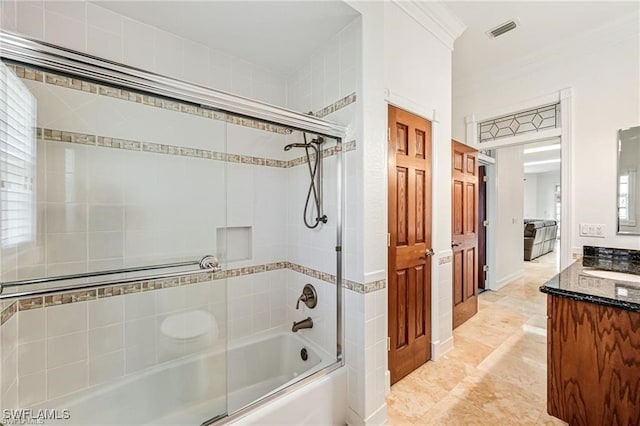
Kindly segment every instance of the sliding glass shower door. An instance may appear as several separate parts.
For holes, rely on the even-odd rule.
[[[226,179],[226,114],[174,99],[128,89],[16,63],[2,63],[0,85],[0,230],[2,370],[0,404],[6,416],[25,416],[19,409],[50,410],[60,424],[197,424],[226,413],[226,360],[227,316],[225,263],[227,234]]]

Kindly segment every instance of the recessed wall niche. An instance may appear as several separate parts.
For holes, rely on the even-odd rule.
[[[252,258],[252,226],[242,226],[240,227],[224,227],[216,229],[217,241],[217,256],[220,260],[228,262],[247,260]]]

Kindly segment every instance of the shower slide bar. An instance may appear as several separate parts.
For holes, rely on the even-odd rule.
[[[206,273],[213,273],[221,271],[218,260],[215,256],[207,255],[198,260],[163,264],[119,269],[95,272],[66,275],[51,277],[0,283],[0,300],[2,299],[41,295],[72,290],[83,290],[116,284],[125,284],[134,282],[156,280],[195,275]],[[21,292],[17,292],[6,294],[2,294],[5,288],[26,286],[27,285],[44,284],[53,282],[102,276],[180,267],[192,266],[198,265],[199,269],[152,275],[138,277],[114,279],[88,283],[83,283],[42,289],[28,290]]]

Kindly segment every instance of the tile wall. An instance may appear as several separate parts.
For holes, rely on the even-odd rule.
[[[2,379],[4,401],[22,407],[72,397],[78,392],[195,352],[191,350],[168,351],[166,337],[158,330],[168,315],[200,309],[213,313],[220,331],[218,341],[242,339],[269,331],[289,330],[291,321],[302,319],[298,314],[312,315],[316,326],[305,335],[330,354],[335,353],[335,223],[305,235],[300,225],[285,225],[301,221],[308,180],[307,164],[300,152],[284,153],[284,143],[299,140],[302,136],[238,125],[212,118],[192,115],[126,99],[61,86],[59,81],[23,79],[38,99],[39,110],[38,171],[38,196],[41,226],[39,240],[42,245],[26,253],[2,252],[4,280],[110,268],[175,258],[201,255],[202,251],[225,254],[216,244],[216,234],[201,231],[226,225],[251,227],[251,258],[228,263],[228,305],[224,304],[224,281],[169,288],[150,287],[103,300],[99,294],[88,298],[70,296],[61,306],[23,303],[11,305],[2,311],[8,317],[2,326],[4,371],[10,371]],[[325,213],[335,221],[336,204],[335,157],[332,142],[327,142],[325,165]],[[312,312],[291,312],[305,282],[314,282],[322,303]],[[99,115],[107,111],[126,111],[115,122],[114,133],[83,110],[74,111],[73,105],[81,105]],[[211,182],[227,183],[213,189],[215,203],[194,202],[200,193],[195,189],[185,190],[195,179],[207,188]],[[172,119],[176,127],[186,121],[191,130],[199,125],[205,138],[191,132],[186,136],[169,124]],[[278,262],[285,258],[295,259],[271,271],[249,268],[257,265]],[[232,145],[232,154],[219,158],[202,153],[224,151],[226,137]],[[195,214],[205,215],[192,229],[180,226],[192,223]],[[218,137],[211,131],[226,122],[224,135]],[[116,240],[101,241],[104,233],[115,234]],[[130,237],[148,229],[135,244]],[[199,240],[206,244],[198,250],[190,246]],[[299,254],[308,249],[313,255],[308,259]],[[282,163],[255,162],[258,157]],[[156,125],[166,126],[166,132],[157,132]],[[91,249],[94,235],[98,254]],[[105,247],[118,248],[106,254]],[[23,333],[21,324],[30,324]]]
[[[41,127],[132,141],[224,153],[227,139],[229,152],[239,156],[225,161],[228,190],[219,196],[228,198],[227,210],[215,214],[226,218],[228,226],[252,226],[253,247],[252,258],[226,265],[239,268],[286,259],[300,266],[228,278],[228,312],[222,305],[208,307],[227,319],[228,338],[237,340],[273,329],[289,330],[293,321],[313,316],[316,327],[302,332],[331,354],[335,349],[335,287],[320,274],[295,272],[303,267],[335,275],[335,225],[330,221],[322,231],[308,231],[300,225],[306,191],[307,171],[300,152],[284,152],[281,147],[301,137],[231,124],[223,132],[224,120],[203,119],[196,114],[183,114],[175,125],[172,108],[151,108],[114,98],[95,100],[88,94],[28,80],[31,90],[63,101],[43,115]],[[312,55],[308,62],[290,76],[275,75],[267,70],[128,19],[91,4],[70,4],[65,11],[45,2],[3,2],[3,28],[146,69],[304,112],[315,111],[317,115],[349,126],[346,141],[353,150],[359,125],[354,93],[358,90],[360,70],[360,21],[354,21]],[[99,300],[27,311],[12,315],[0,329],[2,350],[2,393],[4,407],[19,403],[17,353],[21,344],[40,345],[55,352],[50,370],[72,365],[79,366],[74,389],[22,389],[23,401],[64,394],[102,380],[152,365],[142,351],[148,344],[156,350],[155,362],[160,362],[157,340],[143,344],[128,336],[146,335],[144,327],[155,328],[165,311],[161,306],[165,289],[139,294],[128,302],[129,294],[111,305],[114,313],[97,315],[116,316],[110,324],[90,323],[91,312],[100,312]],[[125,211],[123,221],[94,232],[121,232],[125,249],[158,250],[151,235],[141,235],[127,247],[127,207],[125,203],[129,184],[137,185],[136,199],[154,203],[145,187],[161,185],[164,193],[190,193],[172,203],[176,207],[149,217],[154,224],[170,222],[189,230],[193,223],[212,221],[210,215],[198,220],[180,219],[211,205],[193,204],[193,193],[208,188],[216,195],[216,177],[207,176],[212,165],[201,158],[181,158],[183,165],[163,163],[162,154],[126,153],[127,159],[140,158],[140,164],[124,163],[118,173],[109,173],[88,153],[105,148],[41,139],[38,148],[44,150],[43,160],[57,162],[68,151],[92,161],[104,183],[113,178],[123,184],[122,204],[119,192],[101,191],[105,199],[89,199],[96,192],[78,192],[73,200],[54,198],[60,193],[46,191],[39,203],[77,204],[76,199]],[[357,174],[360,164],[355,150],[345,154],[346,171],[345,276],[349,290],[345,292],[346,347],[351,407],[363,407],[367,398],[362,388],[380,376],[377,371],[386,361],[385,340],[386,290],[363,295],[364,291],[384,289],[385,281],[364,283],[361,249],[355,226],[361,211]],[[45,334],[32,341],[20,342],[18,324],[24,313],[26,320],[62,307],[58,312],[78,310],[86,313],[86,329],[65,331],[60,335]],[[60,352],[61,364],[56,364],[55,345],[49,346],[48,338],[75,338],[86,333],[86,358],[69,360]],[[322,301],[312,312],[305,307],[295,311],[295,303],[306,281],[314,284]],[[194,305],[183,304],[181,309],[193,309],[205,292],[214,290],[215,282],[190,286],[178,300],[191,300]],[[208,163],[199,181],[207,184],[190,188],[180,177],[196,163]],[[90,207],[79,221],[94,224],[115,216]],[[101,349],[90,349],[89,332],[106,337],[106,342],[123,341]],[[147,308],[136,318],[126,316],[126,305],[133,309],[135,298]],[[114,367],[103,371],[90,362],[111,355]],[[242,156],[282,161],[275,167],[263,167],[259,160],[243,162]],[[325,190],[327,216],[336,208],[335,193]],[[325,177],[334,176],[335,158],[325,160]],[[137,222],[142,234],[150,223],[143,216]],[[146,170],[176,170],[167,175],[142,173]],[[113,257],[93,259],[89,254],[85,262],[111,262]],[[215,241],[215,236],[192,235],[194,240]],[[118,161],[120,152],[116,149],[104,155]],[[68,223],[62,220],[44,219],[54,225]],[[56,183],[55,166],[47,178]],[[23,376],[45,373],[26,369]],[[81,111],[63,106],[83,104]],[[144,164],[143,156],[153,155],[154,160]],[[324,184],[329,188],[336,187],[329,177]],[[45,372],[49,374],[49,361],[45,359]],[[203,139],[202,133],[219,135]],[[43,108],[54,105],[43,100]],[[292,184],[292,191],[282,190]],[[149,121],[151,126],[137,125]]]
[[[118,62],[206,86],[277,105],[284,106],[286,102],[285,77],[255,64],[159,29],[125,17],[86,1],[1,0],[2,18],[0,25],[4,29]]]

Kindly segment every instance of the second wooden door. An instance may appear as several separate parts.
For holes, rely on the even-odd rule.
[[[456,328],[477,313],[478,307],[477,295],[478,291],[478,252],[477,248],[478,240],[478,220],[477,216],[478,208],[478,174],[477,151],[470,147],[452,140],[452,240],[453,262],[453,328]]]

